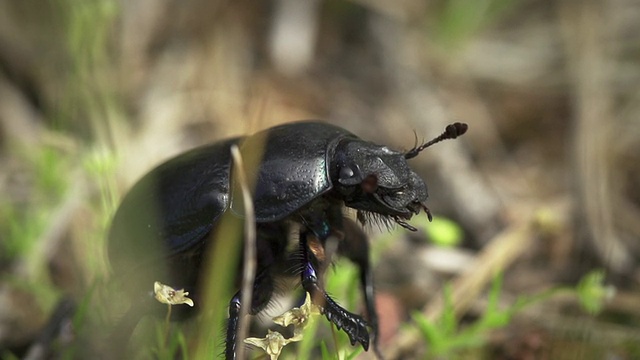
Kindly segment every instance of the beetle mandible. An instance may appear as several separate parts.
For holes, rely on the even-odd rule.
[[[428,197],[426,184],[409,166],[407,161],[429,146],[443,140],[456,138],[466,132],[467,124],[460,123],[449,124],[441,135],[428,142],[403,152],[394,150],[363,140],[342,128],[321,122],[303,121],[276,126],[246,137],[232,138],[194,149],[169,160],[152,170],[138,181],[124,198],[113,219],[109,235],[109,252],[112,266],[117,274],[137,274],[135,269],[145,267],[155,278],[136,279],[137,283],[150,284],[157,279],[176,288],[184,288],[197,298],[204,254],[214,241],[225,240],[210,238],[223,216],[243,217],[242,199],[233,173],[230,147],[237,143],[244,157],[260,156],[256,166],[247,167],[249,178],[255,181],[253,194],[256,228],[257,267],[249,313],[256,314],[267,306],[275,289],[275,280],[286,276],[297,275],[305,291],[309,292],[328,320],[346,332],[352,345],[359,343],[367,351],[373,336],[373,346],[377,350],[378,322],[375,307],[372,272],[366,235],[358,224],[343,215],[344,206],[357,210],[357,220],[363,224],[370,219],[395,223],[410,230],[416,230],[405,221],[423,210],[431,220],[431,215],[425,203]],[[319,252],[331,236],[338,240],[337,252],[353,261],[359,268],[367,319],[344,309],[328,296],[320,284],[326,260]],[[229,302],[225,355],[227,359],[236,359],[236,335],[241,305],[239,290]],[[297,224],[299,248],[294,256],[286,249],[291,224]],[[236,274],[241,274],[241,265]]]

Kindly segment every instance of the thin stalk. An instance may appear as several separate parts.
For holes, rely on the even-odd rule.
[[[256,269],[256,239],[255,218],[252,198],[247,184],[248,184],[242,158],[238,146],[234,145],[231,148],[231,152],[242,193],[244,207],[245,211],[244,234],[244,259],[241,292],[241,299],[240,316],[236,341],[236,353],[238,359],[244,359],[244,347],[243,342],[246,337],[249,319],[247,316],[252,303],[252,292]]]

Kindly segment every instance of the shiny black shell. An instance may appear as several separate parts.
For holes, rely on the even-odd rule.
[[[353,134],[341,128],[320,122],[298,122],[277,126],[246,137],[228,139],[191,150],[165,162],[142,177],[125,196],[113,219],[109,236],[109,254],[125,254],[131,259],[148,257],[150,251],[164,243],[163,255],[179,253],[197,245],[206,239],[222,215],[230,209],[236,215],[242,217],[244,213],[238,184],[232,174],[232,163],[230,148],[234,143],[239,145],[249,179],[255,180],[253,195],[256,223],[264,223],[282,220],[332,188],[328,166],[337,142],[347,137],[356,138]],[[112,259],[112,266],[119,267],[117,257]]]

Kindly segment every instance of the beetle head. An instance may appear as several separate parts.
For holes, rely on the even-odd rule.
[[[358,218],[363,224],[368,216],[378,220],[392,220],[411,231],[416,229],[404,221],[424,210],[431,222],[432,216],[426,205],[426,201],[428,196],[426,183],[408,166],[407,160],[416,156],[427,147],[443,140],[455,138],[465,133],[467,129],[467,124],[455,123],[447,127],[444,133],[430,141],[405,152],[400,152],[378,145],[358,139],[348,138],[341,141],[336,148],[332,170],[332,178],[335,188],[344,200],[346,206],[358,210]]]
[[[428,212],[425,203],[427,199],[427,188],[424,182],[408,165],[403,153],[391,150],[386,147],[377,145],[357,139],[346,139],[336,148],[334,172],[334,186],[341,195],[347,206],[358,210],[358,217],[361,222],[365,221],[366,215],[380,215],[374,218],[379,220],[392,219],[397,223],[405,227],[411,228],[404,220],[409,219],[423,209]]]

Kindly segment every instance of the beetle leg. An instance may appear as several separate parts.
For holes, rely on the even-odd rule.
[[[367,324],[361,316],[349,312],[336,303],[319,285],[319,281],[318,274],[311,259],[312,254],[308,247],[307,240],[308,232],[303,232],[300,237],[300,243],[303,255],[302,285],[305,290],[310,293],[313,303],[318,306],[327,319],[336,325],[338,329],[344,329],[348,336],[352,345],[357,342],[361,344],[364,349],[368,351],[369,343],[369,336]]]
[[[342,255],[348,258],[359,267],[361,284],[366,308],[368,323],[372,330],[373,340],[373,348],[378,358],[382,358],[379,348],[379,338],[378,319],[375,300],[373,274],[369,257],[369,243],[366,235],[360,226],[352,220],[344,219],[343,222],[344,239],[339,242],[338,252]]]
[[[249,311],[249,315],[255,315],[267,306],[271,298],[274,289],[272,276],[267,268],[259,272],[254,281],[251,309]],[[232,298],[229,303],[229,316],[227,326],[225,353],[226,360],[232,360],[236,359],[236,343],[239,320],[241,305],[241,293],[239,290]]]
[[[229,315],[227,327],[226,339],[225,354],[225,358],[228,360],[236,359],[236,342],[239,319],[241,304],[241,295],[238,291],[232,298],[229,304]]]

